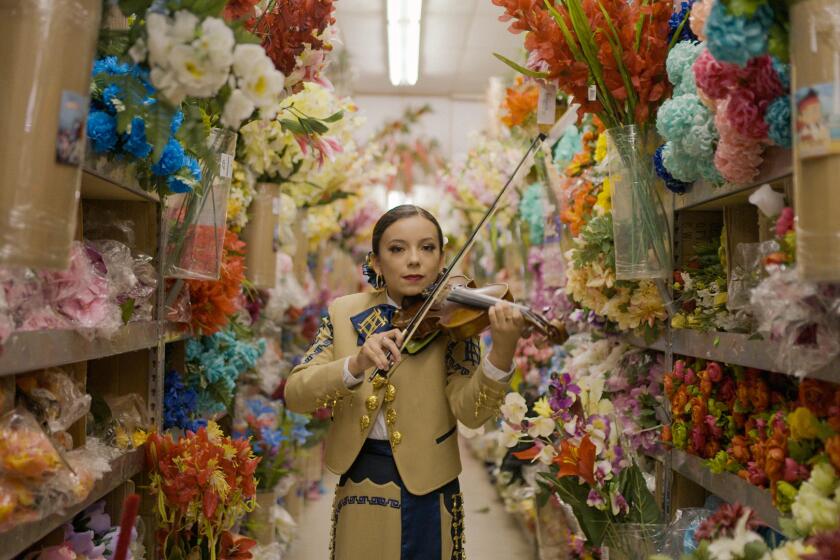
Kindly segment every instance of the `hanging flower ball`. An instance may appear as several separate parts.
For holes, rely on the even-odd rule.
[[[693,64],[704,50],[704,48],[701,44],[690,41],[683,41],[676,44],[670,51],[666,60],[666,68],[669,79],[674,86],[674,96],[682,95],[688,93],[696,93],[696,87],[695,78],[693,70]]]
[[[767,4],[762,4],[757,8],[752,16],[744,17],[733,15],[722,2],[718,1],[713,5],[705,27],[707,38],[708,49],[717,60],[736,64],[742,67],[752,58],[767,53],[768,49],[768,34],[773,22],[773,11]]]
[[[768,107],[764,119],[768,127],[768,136],[776,145],[787,148],[790,148],[792,144],[790,99],[787,95],[776,98]]]
[[[680,181],[674,178],[666,168],[663,162],[662,154],[665,147],[665,145],[661,145],[656,151],[653,156],[654,166],[657,174],[664,182],[667,188],[673,192],[679,194],[685,193],[690,185],[690,183]]]

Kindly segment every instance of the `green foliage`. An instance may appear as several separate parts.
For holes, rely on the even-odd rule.
[[[574,252],[573,259],[577,268],[581,268],[587,264],[595,261],[602,255],[604,256],[608,267],[615,269],[615,254],[613,238],[612,214],[605,215],[592,217],[583,229],[577,241],[578,245]]]
[[[518,72],[526,76],[537,79],[545,79],[549,77],[548,72],[541,72],[532,70],[525,67],[498,53],[494,53],[494,56],[508,66]]]

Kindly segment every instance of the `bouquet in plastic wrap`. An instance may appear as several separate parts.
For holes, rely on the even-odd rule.
[[[66,432],[72,424],[87,414],[91,405],[91,396],[84,393],[67,372],[57,368],[53,368],[39,372],[18,376],[15,380],[19,395],[36,414],[49,431],[54,441],[61,442],[62,447],[69,450],[73,447],[72,437]]]

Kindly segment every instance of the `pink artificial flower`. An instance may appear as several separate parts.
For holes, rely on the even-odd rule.
[[[759,468],[756,462],[752,461],[749,462],[747,467],[748,475],[748,479],[750,483],[756,486],[762,487],[766,486],[767,482],[767,477],[763,470]]]
[[[42,550],[38,556],[40,560],[76,560],[77,556],[76,554],[69,545],[63,544],[65,545],[50,547]]]
[[[783,237],[785,234],[794,229],[794,220],[795,216],[794,211],[791,207],[785,207],[782,211],[775,225],[775,232],[778,237]]]
[[[694,3],[691,10],[691,14],[689,18],[690,27],[693,33],[702,41],[706,40],[705,28],[706,22],[713,6],[715,0],[699,0]]]
[[[715,383],[719,382],[722,378],[722,372],[721,368],[719,364],[715,362],[710,362],[707,367],[707,372],[711,381]]]
[[[744,184],[750,182],[758,175],[759,167],[763,161],[763,145],[757,140],[743,136],[733,127],[727,115],[728,111],[729,100],[728,98],[718,103],[718,111],[715,115],[715,125],[718,130],[720,138],[715,155],[715,165],[725,180],[737,184]]]
[[[756,94],[752,89],[742,88],[736,88],[730,94],[728,99],[726,115],[733,127],[740,135],[758,140],[766,138],[769,130],[768,126],[764,119],[764,115],[769,102],[758,98]]]
[[[726,97],[730,91],[738,85],[741,69],[736,65],[717,61],[708,50],[704,49],[694,63],[693,68],[698,89],[710,98],[718,100]]]
[[[684,376],[684,382],[689,385],[695,384],[697,380],[697,377],[694,371],[690,368],[686,368]]]
[[[809,469],[805,466],[798,463],[793,459],[788,456],[785,461],[783,477],[785,481],[791,483],[807,479],[810,475]]]
[[[769,102],[786,93],[779,76],[773,65],[771,55],[764,55],[752,59],[748,62],[744,71],[744,86],[749,88],[755,95],[757,99],[764,100]]]
[[[676,360],[674,367],[674,376],[681,381],[685,381],[685,362],[682,360]]]

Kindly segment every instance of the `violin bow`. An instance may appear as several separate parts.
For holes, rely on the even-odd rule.
[[[445,287],[448,279],[475,242],[478,234],[495,213],[501,200],[524,164],[535,150],[547,139],[554,143],[565,130],[575,119],[579,105],[575,103],[569,105],[565,113],[552,127],[549,134],[539,133],[533,141],[497,195],[495,199],[471,233],[466,242],[444,270],[442,277],[438,280],[433,290],[426,298],[420,308],[403,331],[403,341],[399,351],[403,352],[416,333],[420,325]],[[386,373],[386,377],[390,377],[400,365],[396,364],[384,373],[377,367],[368,378],[370,382],[378,375]]]

